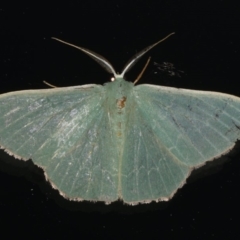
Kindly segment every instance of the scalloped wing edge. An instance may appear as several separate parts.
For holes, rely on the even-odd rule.
[[[120,197],[117,199],[113,201],[109,202],[105,201],[93,200],[89,200],[81,198],[72,198],[67,196],[64,192],[60,191],[57,187],[51,180],[48,176],[46,172],[44,167],[33,162],[34,164],[43,170],[46,181],[49,182],[52,188],[58,191],[61,196],[68,200],[78,202],[87,201],[95,203],[96,202],[103,202],[107,205],[108,205],[117,201],[122,201],[124,205],[125,203],[126,205],[135,206],[141,204],[148,204],[152,202],[156,202],[156,203],[160,202],[165,201],[165,202],[171,200],[178,190],[182,188],[187,182],[187,180],[193,171],[203,166],[208,162],[219,159],[221,157],[227,154],[233,149],[236,144],[234,141],[233,145],[220,154],[194,167],[189,167],[189,171],[187,176],[186,177],[180,184],[178,188],[168,196],[155,199],[139,201],[135,202],[126,202],[121,198]],[[13,153],[2,145],[0,145],[0,149],[2,149],[8,154],[16,159],[22,160],[24,161],[28,161],[32,158],[28,159],[25,159]]]

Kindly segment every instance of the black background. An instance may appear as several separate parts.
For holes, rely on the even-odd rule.
[[[139,51],[174,31],[176,34],[149,52],[126,77],[130,81],[134,80],[150,55],[152,60],[141,82],[175,87],[222,92],[240,96],[239,77],[239,16],[240,11],[237,1],[227,0],[198,1],[194,0],[184,1],[171,0],[165,1],[141,0],[123,1],[91,1],[54,3],[35,2],[31,5],[15,4],[0,7],[0,34],[1,39],[0,52],[1,69],[0,74],[0,93],[19,90],[49,88],[41,82],[45,80],[60,87],[79,85],[90,83],[103,83],[109,81],[111,76],[85,54],[75,49],[52,40],[53,36],[94,51],[102,55],[110,61],[117,71],[121,71],[127,60]],[[154,238],[169,239],[239,239],[239,202],[240,152],[236,151],[227,157],[226,163],[214,167],[206,176],[205,169],[200,177],[191,178],[189,183],[179,190],[169,203],[154,203],[133,207],[124,205],[121,201],[110,205],[83,202],[76,203],[65,200],[45,182],[43,172],[30,162],[16,160],[1,151],[0,156],[0,214],[1,228],[0,235],[6,233],[9,239],[12,235],[37,239],[66,239],[102,237],[106,239]],[[153,62],[161,63],[165,61],[173,63],[177,69],[185,71],[182,77],[171,77],[157,69]]]

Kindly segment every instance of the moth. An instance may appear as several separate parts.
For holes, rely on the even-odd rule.
[[[127,63],[121,74],[117,74],[111,64],[103,57],[87,49],[56,39],[84,52],[95,60],[114,76],[114,81],[101,85],[91,84],[79,86],[56,88],[44,90],[26,90],[7,93],[0,95],[0,146],[8,153],[16,158],[24,160],[32,159],[35,164],[43,169],[47,180],[57,189],[61,195],[70,200],[102,201],[108,203],[120,200],[127,204],[134,205],[140,203],[148,203],[152,201],[166,201],[173,197],[177,190],[183,186],[193,169],[202,166],[208,161],[215,159],[231,150],[240,136],[240,98],[222,93],[191,90],[145,84],[134,85],[135,83],[124,80],[125,73],[148,51],[174,33],[141,51]]]

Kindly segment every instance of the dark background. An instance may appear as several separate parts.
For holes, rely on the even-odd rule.
[[[0,7],[0,61],[1,65],[0,78],[0,93],[19,90],[49,88],[41,82],[45,80],[60,87],[79,85],[90,83],[105,83],[112,77],[86,55],[75,49],[52,40],[53,36],[94,51],[102,55],[112,63],[116,71],[120,71],[129,58],[139,51],[174,31],[176,34],[149,52],[126,77],[133,82],[150,55],[152,60],[141,82],[167,86],[222,92],[240,96],[239,77],[239,49],[240,33],[239,8],[237,1],[227,0],[198,1],[194,0],[142,1],[138,0],[124,1],[93,1],[54,3],[35,2],[31,5],[24,6],[22,2]],[[240,153],[237,149],[225,159],[219,160],[226,162],[204,170],[190,179],[189,183],[179,190],[172,200],[167,203],[154,203],[132,207],[119,202],[107,206],[101,203],[96,204],[85,202],[76,203],[65,200],[45,182],[43,172],[30,162],[17,161],[2,151],[0,153],[0,214],[1,228],[0,235],[6,233],[9,239],[12,235],[34,239],[67,239],[102,237],[106,239],[154,238],[169,239],[239,239],[239,201]],[[185,71],[180,77],[171,77],[165,72],[159,71],[153,62],[161,63],[165,61],[173,63],[178,70]]]

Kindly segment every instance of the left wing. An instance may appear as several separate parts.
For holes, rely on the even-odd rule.
[[[111,125],[104,107],[105,97],[105,89],[100,85],[83,85],[85,86],[52,89],[48,90],[34,90],[13,92],[0,95],[0,146],[10,154],[20,159],[26,160],[31,158],[37,165],[44,169],[46,177],[54,187],[58,189],[62,195],[68,198],[76,200],[86,200],[110,202],[117,199],[117,172],[118,160],[116,151],[115,140],[113,137]]]

